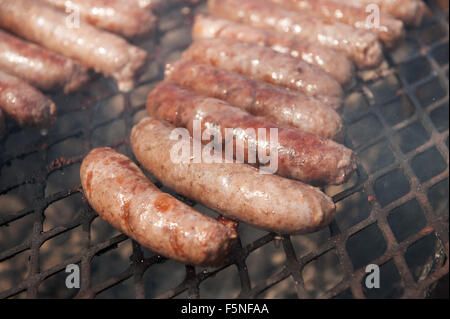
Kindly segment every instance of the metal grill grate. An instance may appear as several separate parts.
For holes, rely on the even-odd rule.
[[[79,179],[79,166],[84,155],[95,146],[111,146],[132,157],[128,138],[133,124],[145,115],[144,104],[146,95],[154,84],[161,80],[164,63],[179,57],[180,52],[190,44],[190,26],[194,13],[205,10],[203,5],[193,9],[173,9],[162,16],[159,37],[139,44],[154,55],[155,61],[148,68],[139,87],[130,94],[119,94],[106,79],[97,79],[87,91],[73,96],[55,95],[54,99],[60,110],[57,125],[48,131],[24,130],[10,125],[8,135],[1,141],[0,158],[0,298],[49,297],[101,298],[106,297],[165,298],[182,297],[349,298],[424,297],[435,282],[448,273],[448,184],[449,168],[448,91],[448,12],[435,11],[434,16],[419,28],[409,31],[405,43],[386,57],[390,68],[384,78],[370,83],[358,83],[349,91],[344,113],[348,129],[346,144],[357,151],[361,160],[357,175],[345,185],[325,189],[336,201],[338,209],[335,221],[326,230],[307,236],[283,236],[265,233],[245,225],[240,226],[240,243],[234,254],[232,263],[219,269],[202,269],[185,266],[155,255],[111,228],[92,211],[82,197]],[[380,264],[382,288],[375,291],[364,289],[365,265],[370,263]],[[77,263],[81,268],[81,289],[69,290],[65,287],[65,266]],[[189,204],[209,214],[214,214],[207,209],[178,196]]]

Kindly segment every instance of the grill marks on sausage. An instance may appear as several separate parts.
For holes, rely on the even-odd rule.
[[[157,197],[154,203],[154,206],[159,212],[164,213],[168,212],[172,207],[172,203],[171,203],[173,199],[172,197],[168,195],[162,194]]]

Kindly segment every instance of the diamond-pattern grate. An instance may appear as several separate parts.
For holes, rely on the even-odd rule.
[[[282,298],[338,298],[425,297],[436,281],[448,273],[448,174],[449,157],[448,138],[448,12],[434,10],[435,14],[419,28],[408,31],[406,42],[387,56],[389,68],[384,78],[367,83],[357,83],[348,93],[344,115],[348,130],[346,144],[355,150],[361,158],[358,174],[345,185],[325,188],[337,204],[337,217],[328,228],[316,234],[305,236],[286,236],[265,233],[244,225],[240,226],[240,243],[234,254],[232,263],[218,269],[204,269],[185,266],[155,255],[102,222],[82,198],[78,172],[83,156],[96,146],[111,146],[132,157],[128,137],[133,125],[145,115],[145,97],[153,85],[162,79],[163,67],[166,61],[177,59],[190,42],[190,26],[193,14],[206,9],[201,5],[194,9],[176,8],[162,15],[158,37],[138,44],[150,51],[154,58],[137,89],[128,94],[119,94],[108,80],[97,79],[86,92],[71,96],[55,95],[54,99],[61,111],[56,126],[47,131],[26,130],[10,125],[7,136],[1,141],[0,156],[0,298],[69,297],[84,298],[119,297],[152,298],[199,297]],[[375,292],[364,288],[365,266],[369,263],[381,265],[382,289]],[[68,290],[64,285],[67,264],[78,264],[81,268],[81,289]],[[192,206],[196,204],[178,196]]]

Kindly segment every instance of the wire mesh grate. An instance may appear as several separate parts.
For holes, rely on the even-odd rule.
[[[315,234],[304,236],[286,236],[260,231],[244,224],[240,225],[240,240],[230,264],[217,269],[207,269],[185,266],[152,253],[113,229],[93,212],[82,195],[79,178],[79,167],[84,155],[96,146],[111,146],[132,158],[128,137],[133,125],[145,116],[145,98],[151,87],[161,80],[165,62],[177,59],[190,42],[190,28],[194,14],[205,9],[204,4],[192,9],[175,8],[162,15],[158,37],[138,43],[153,55],[154,62],[150,64],[138,87],[130,94],[119,94],[108,80],[99,78],[84,92],[71,96],[57,95],[53,97],[60,109],[57,125],[48,131],[24,130],[10,124],[0,150],[0,298],[44,297],[71,298],[133,297],[138,298],[198,298],[202,297],[277,298],[338,298],[425,297],[436,281],[448,273],[448,168],[449,164],[448,97],[448,12],[438,11],[419,28],[408,31],[406,42],[386,57],[389,67],[383,79],[365,83],[359,82],[349,90],[343,115],[348,128],[346,144],[357,152],[360,158],[358,173],[345,185],[325,188],[337,204],[336,218],[329,227]],[[365,264],[380,264],[383,286],[376,291],[366,289],[363,283],[366,275]],[[81,269],[81,289],[68,290],[65,286],[65,269],[68,264],[78,264]],[[208,214],[215,213],[176,194],[178,198]]]

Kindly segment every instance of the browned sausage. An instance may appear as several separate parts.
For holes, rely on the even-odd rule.
[[[262,82],[253,80],[243,75],[186,60],[181,60],[167,65],[165,76],[166,80],[175,82],[181,86],[202,95],[227,101],[231,105],[236,106],[254,115],[263,116],[281,126],[289,126],[295,128],[330,139],[342,139],[345,132],[344,126],[341,118],[337,112],[317,100],[300,93],[296,93]]]
[[[0,69],[24,80],[39,89],[46,91],[52,91],[62,88],[66,94],[77,90],[89,80],[88,69],[75,61],[53,52],[45,49],[30,42],[24,41],[6,32],[0,30]]]
[[[221,213],[228,218],[239,220],[263,229],[280,233],[306,233],[315,231],[327,225],[334,217],[335,206],[331,199],[317,188],[292,180],[287,179],[274,175],[262,174],[257,169],[245,164],[237,163],[196,163],[192,161],[176,163],[171,160],[170,150],[179,142],[169,138],[174,127],[163,121],[150,118],[145,118],[132,129],[131,140],[133,151],[140,163],[166,186],[185,196],[203,204]],[[191,148],[193,142],[192,137],[189,141]]]
[[[225,144],[226,128],[243,130],[235,136],[235,144],[236,154],[241,151],[247,156],[250,147],[263,148],[266,144],[266,153],[270,154],[271,149],[278,149],[278,168],[276,172],[279,175],[296,179],[313,185],[336,184],[341,184],[348,180],[356,169],[356,156],[352,151],[342,145],[327,139],[295,129],[280,127],[264,118],[253,116],[243,110],[231,106],[220,100],[199,96],[176,85],[168,82],[160,82],[150,93],[147,100],[147,111],[150,116],[167,120],[176,126],[186,127],[193,136],[193,120],[201,120],[202,132],[208,128],[212,128],[221,133],[222,143]],[[268,132],[270,128],[276,128],[278,132],[278,140],[272,140],[267,143],[261,141],[257,133],[260,128]],[[246,131],[248,129],[253,129],[255,133],[254,137]]]
[[[8,116],[12,118],[21,126],[47,127],[53,124],[56,118],[56,107],[53,102],[39,91],[25,82],[13,76],[0,71],[0,107]]]
[[[382,46],[376,34],[365,30],[355,29],[347,25],[338,22],[334,23],[330,23],[306,14],[286,10],[278,6],[265,1],[253,0],[209,0],[209,9],[211,13],[217,16],[258,27],[271,29],[296,36],[298,39],[305,40],[310,42],[324,45],[343,52],[361,68],[377,66],[382,60],[383,56]]]
[[[427,7],[422,1],[418,0],[352,0],[351,3],[352,5],[357,7],[364,8],[369,5],[374,4],[378,5],[381,10],[385,12],[390,14],[395,17],[402,20],[405,24],[409,25],[416,26],[420,25],[427,11]],[[349,3],[349,0],[333,0],[342,3]]]
[[[84,193],[93,209],[105,220],[124,233],[137,241],[154,252],[190,265],[215,266],[220,265],[226,260],[236,241],[237,235],[236,224],[227,222],[224,223],[202,214],[176,199],[168,194],[162,192],[146,178],[142,171],[127,157],[109,148],[99,148],[91,151],[82,162],[80,173]]]
[[[368,30],[377,34],[387,47],[391,48],[405,36],[403,22],[394,18],[388,14],[381,13],[380,18],[380,26],[376,27],[371,24],[365,23],[370,15],[363,8],[359,8],[351,5],[351,0],[345,4],[336,2],[332,0],[268,0],[284,7],[301,12],[332,22],[341,22],[356,28]]]
[[[126,42],[123,38],[108,32],[100,30],[86,23],[82,23],[78,26],[69,24],[65,14],[39,0],[0,0],[0,26],[24,38],[37,43],[49,49],[76,60],[102,73],[106,76],[112,76],[116,81],[121,91],[130,91],[133,87],[136,74],[146,62],[147,55],[145,51]]]
[[[120,0],[44,0],[48,3],[62,10],[71,9],[78,10],[82,19],[99,28],[128,37],[132,37],[141,36],[155,31],[157,18],[149,11],[127,4]]]
[[[343,95],[343,91],[339,83],[326,73],[317,67],[298,59],[285,54],[278,53],[270,48],[251,43],[237,41],[232,39],[208,39],[204,40],[196,41],[182,54],[184,58],[198,62],[212,65],[230,71],[244,74],[252,78],[288,88],[292,90],[298,91],[315,98],[333,108],[338,108],[342,103]]]
[[[354,65],[345,55],[332,49],[312,43],[296,39],[296,38],[287,34],[276,32],[266,29],[262,29],[211,16],[197,15],[195,21],[192,32],[194,39],[215,38],[230,38],[245,42],[251,42],[267,46],[278,52],[289,54],[306,62],[317,66],[329,74],[342,85],[348,84],[353,79],[354,73]]]

